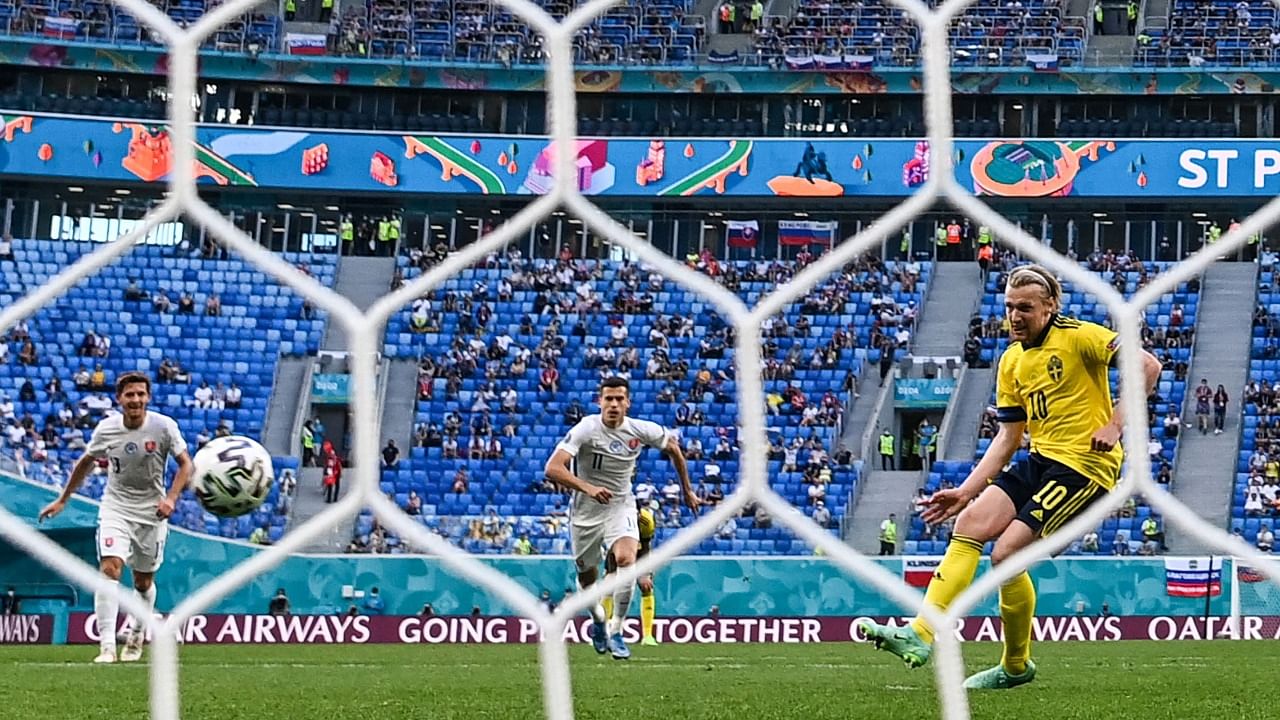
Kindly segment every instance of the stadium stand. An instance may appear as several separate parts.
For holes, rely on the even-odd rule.
[[[1245,389],[1243,425],[1237,470],[1232,493],[1232,530],[1257,546],[1259,532],[1265,527],[1274,533],[1280,513],[1280,428],[1278,413],[1277,388],[1280,384],[1280,310],[1280,292],[1274,267],[1265,266],[1260,274],[1258,305],[1254,315],[1249,384]]]
[[[1163,295],[1158,303],[1147,308],[1143,344],[1165,364],[1155,393],[1148,401],[1153,440],[1159,443],[1159,454],[1152,457],[1153,471],[1166,484],[1174,463],[1177,445],[1177,428],[1171,436],[1162,424],[1170,412],[1181,408],[1186,389],[1186,370],[1194,340],[1199,292],[1198,279],[1179,286],[1177,292]],[[1097,550],[1086,549],[1086,544],[1078,540],[1069,547],[1067,554],[1137,554],[1142,550],[1141,523],[1153,513],[1145,503],[1133,500],[1105,522],[1088,544],[1097,543]],[[1083,263],[1128,297],[1166,267],[1169,263],[1141,261],[1135,257],[1095,252]],[[1003,328],[1003,272],[991,272],[988,277],[980,315],[972,326],[982,336],[981,364],[995,364],[1008,341]],[[927,527],[914,512],[903,554],[940,554],[945,551],[948,529]],[[1107,324],[1107,311],[1092,295],[1072,289],[1069,283],[1064,283],[1064,315]],[[970,461],[936,461],[924,487],[928,492],[959,485],[975,465]],[[984,426],[974,457],[981,458],[995,433],[994,396],[991,407],[984,410]],[[1012,256],[1005,255],[1004,272],[1013,266]],[[1014,459],[1026,457],[1026,449],[1019,451]],[[1113,388],[1118,373],[1112,371]]]
[[[1280,61],[1280,32],[1276,28],[1277,13],[1274,4],[1259,0],[1211,0],[1204,2],[1189,0],[1176,0],[1170,4],[1170,16],[1158,25],[1148,24],[1139,35],[1134,54],[1135,64],[1146,67],[1198,67],[1206,65],[1227,65],[1239,67],[1252,67],[1273,65]]]
[[[24,466],[27,477],[61,486],[101,411],[94,402],[111,407],[116,375],[136,369],[153,375],[153,408],[176,418],[194,454],[199,438],[212,438],[219,430],[258,437],[271,392],[277,356],[317,352],[324,325],[323,317],[311,311],[305,319],[302,299],[241,259],[201,258],[169,247],[139,246],[123,260],[107,267],[18,326],[3,340],[8,360],[0,364],[0,409],[5,427],[4,451]],[[97,247],[94,243],[40,240],[16,240],[12,260],[0,260],[0,303],[9,304]],[[225,521],[204,512],[189,493],[182,498],[171,521],[187,529],[225,537],[248,538],[256,528],[265,527],[272,542],[284,532],[287,508],[276,488],[258,512]],[[302,267],[327,286],[333,283],[335,256],[288,253],[284,258]],[[242,392],[239,407],[197,406],[195,391],[206,382],[215,396],[235,384]],[[79,492],[93,499],[101,496],[106,474],[94,473]],[[99,366],[107,389],[101,395],[90,386],[77,387],[76,375],[83,372],[91,382]],[[22,361],[22,337],[30,334],[37,360],[29,365]],[[294,458],[275,458],[277,477],[299,464]],[[206,315],[206,300],[214,295],[220,299],[219,315]],[[173,365],[175,376],[169,382],[161,379],[166,361]],[[155,301],[162,292],[169,300],[170,308],[161,313]],[[183,312],[182,295],[192,298],[191,312]],[[99,336],[109,341],[102,355]]]
[[[418,420],[423,440],[394,468],[384,468],[380,488],[404,508],[418,495],[421,523],[472,552],[510,552],[514,539],[527,534],[539,553],[568,551],[565,497],[542,481],[542,466],[568,428],[566,413],[590,414],[599,378],[629,371],[635,399],[632,414],[677,428],[687,451],[700,444],[702,453],[691,452],[690,474],[701,495],[732,492],[737,476],[732,340],[723,321],[696,295],[628,262],[525,261],[517,256],[498,258],[451,279],[425,303],[396,315],[388,325],[386,355],[422,359]],[[929,264],[907,266],[864,259],[789,309],[767,336],[769,424],[772,441],[769,474],[775,490],[800,507],[809,508],[820,486],[837,528],[858,475],[846,458],[831,457],[845,395],[846,369],[877,361],[879,352],[868,348],[884,317],[910,317],[929,279]],[[693,550],[701,554],[801,554],[808,547],[762,519],[745,516]],[[795,271],[792,263],[718,263],[704,254],[698,264],[751,303]],[[663,457],[651,452],[643,457],[637,475],[660,504],[658,541],[691,520],[664,497],[664,486],[675,480]],[[352,550],[402,552],[404,545],[364,514],[357,522]],[[466,456],[472,444],[494,438],[508,447],[481,460]],[[558,392],[540,390],[547,366],[558,371]],[[419,265],[401,257],[401,270],[408,279],[419,273]],[[435,445],[448,441],[451,426],[456,428],[457,453]],[[513,389],[514,412],[505,411],[504,396]],[[627,349],[662,345],[669,349],[629,353]],[[789,395],[788,386],[804,391],[800,400]],[[918,272],[918,283],[903,277]]]
[[[161,46],[148,29],[129,14],[112,3],[93,0],[4,0],[0,5],[0,25],[6,34],[62,40],[74,40],[122,46]],[[267,4],[258,8],[259,12],[248,13],[223,26],[206,38],[203,48],[225,52],[255,53],[280,49],[280,17],[262,10],[275,5]],[[219,4],[205,0],[153,0],[153,4],[180,26],[185,27],[194,23],[210,8]]]

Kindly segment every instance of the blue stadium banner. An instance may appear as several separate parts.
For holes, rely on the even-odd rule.
[[[948,378],[931,379],[910,378],[895,380],[894,389],[894,405],[901,408],[945,408],[948,404],[956,386],[956,380]]]
[[[546,194],[553,184],[550,143],[543,137],[289,130],[200,125],[195,141],[196,173],[202,184],[296,191],[516,195]],[[858,138],[812,139],[731,137],[727,138],[582,138],[576,141],[577,170],[572,180],[585,195],[617,197],[774,197],[909,196],[925,183],[931,171],[927,140]],[[958,140],[955,144],[957,181],[975,194],[1011,198],[1270,198],[1280,195],[1280,150],[1271,142],[1222,140]],[[167,178],[172,158],[171,138],[164,124],[22,114],[1,116],[4,142],[0,142],[0,176],[87,181],[161,183]]]
[[[314,374],[312,382],[312,402],[326,404],[344,404],[349,402],[349,376],[344,374]]]

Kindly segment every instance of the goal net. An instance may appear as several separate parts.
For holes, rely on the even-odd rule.
[[[354,473],[355,492],[186,598],[162,621],[152,620],[151,708],[154,719],[173,720],[179,716],[177,629],[192,616],[327,532],[337,522],[369,506],[383,525],[416,547],[438,556],[453,571],[484,587],[544,629],[540,658],[546,716],[558,720],[572,719],[569,664],[561,630],[566,622],[617,589],[689,549],[752,501],[843,569],[872,585],[910,614],[921,609],[922,595],[797,512],[768,485],[761,369],[760,325],[843,265],[880,244],[941,200],[993,231],[1023,257],[1035,260],[1105,303],[1123,340],[1120,354],[1128,468],[1120,489],[1048,538],[1020,552],[980,578],[958,598],[944,616],[929,608],[924,615],[936,627],[948,626],[1025,567],[1056,552],[1098,524],[1132,493],[1143,493],[1167,521],[1221,554],[1245,556],[1256,571],[1280,580],[1280,567],[1201,519],[1152,482],[1146,449],[1147,423],[1139,360],[1141,309],[1205,269],[1216,257],[1203,251],[1155,279],[1128,301],[1096,276],[1037,241],[958,184],[954,177],[948,27],[969,3],[951,0],[934,9],[917,0],[892,0],[914,18],[921,31],[930,175],[916,193],[750,307],[729,291],[665,255],[615,221],[581,194],[575,183],[575,93],[572,36],[609,8],[611,0],[592,0],[558,22],[530,0],[501,1],[544,39],[555,185],[498,228],[364,311],[256,244],[197,195],[194,171],[194,125],[191,98],[195,95],[197,50],[203,38],[249,10],[260,0],[228,0],[187,28],[180,28],[147,0],[112,0],[152,30],[168,47],[169,118],[173,157],[166,201],[132,232],[90,254],[0,313],[0,331],[5,331],[89,275],[128,253],[139,236],[182,214],[226,246],[310,300],[344,328],[350,343],[354,454],[377,458],[380,438],[375,398],[377,352],[389,316],[453,275],[528,232],[531,225],[562,209],[584,222],[595,234],[623,248],[668,278],[705,297],[736,328],[737,398],[741,441],[740,482],[733,496],[635,565],[576,595],[549,614],[527,590],[414,522],[378,491],[377,463],[362,463]],[[0,533],[74,583],[91,590],[107,590],[98,573],[0,507]],[[970,717],[958,640],[946,632],[938,636],[935,667],[943,717],[954,720]],[[1213,246],[1215,254],[1234,252],[1249,236],[1280,220],[1280,202],[1277,198]],[[123,611],[137,614],[143,609],[132,594],[116,588]],[[1266,602],[1278,597],[1273,586]]]

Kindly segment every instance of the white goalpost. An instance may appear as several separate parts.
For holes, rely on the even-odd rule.
[[[375,408],[376,357],[388,317],[444,280],[526,234],[532,225],[562,207],[610,242],[623,247],[668,278],[705,297],[736,329],[737,398],[742,452],[739,487],[725,502],[636,564],[572,597],[548,614],[533,595],[507,577],[426,530],[378,492],[377,463],[364,463],[355,470],[353,492],[251,559],[233,567],[181,602],[165,621],[148,620],[152,636],[151,715],[158,720],[179,718],[178,648],[175,631],[186,621],[257,575],[266,572],[363,506],[371,507],[382,524],[416,546],[435,555],[454,572],[486,588],[545,631],[540,654],[545,715],[555,720],[573,718],[568,656],[561,638],[564,624],[606,595],[687,551],[750,501],[761,504],[781,526],[825,553],[828,560],[878,590],[910,614],[922,609],[920,593],[813,523],[770,488],[767,473],[760,325],[854,257],[874,248],[942,199],[999,235],[1003,242],[1105,302],[1124,341],[1119,349],[1129,471],[1118,490],[1050,537],[1020,552],[975,581],[944,615],[926,607],[924,616],[936,627],[947,627],[1028,565],[1050,556],[1096,525],[1131,494],[1142,492],[1167,521],[1223,555],[1238,555],[1272,582],[1280,582],[1280,565],[1206,522],[1152,482],[1146,449],[1147,423],[1139,360],[1141,309],[1210,265],[1218,254],[1235,251],[1251,235],[1280,220],[1280,199],[1275,199],[1216,244],[1157,277],[1128,302],[1096,276],[1031,237],[958,184],[954,178],[948,26],[970,3],[949,0],[934,11],[918,0],[894,0],[921,28],[931,176],[913,195],[750,307],[710,279],[680,264],[616,222],[579,192],[574,181],[576,119],[572,36],[609,8],[612,0],[591,0],[559,23],[530,0],[500,0],[544,38],[551,133],[555,146],[555,186],[497,229],[379,301],[365,313],[254,242],[197,196],[193,149],[197,51],[202,38],[256,5],[261,0],[229,0],[184,30],[145,0],[112,0],[163,39],[169,50],[169,117],[173,154],[167,200],[131,233],[95,251],[0,313],[0,333],[32,314],[90,274],[127,254],[136,238],[163,222],[183,215],[268,274],[302,294],[343,327],[350,342],[355,455],[377,458],[380,436]],[[83,563],[0,506],[0,533],[71,581],[86,588],[103,589],[97,569]],[[935,667],[942,717],[952,720],[970,718],[959,644],[949,632],[938,635]],[[130,592],[116,588],[123,610],[137,614],[142,608]]]

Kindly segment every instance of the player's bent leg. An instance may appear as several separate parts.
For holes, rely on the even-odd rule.
[[[957,596],[972,583],[979,563],[983,547],[988,540],[999,537],[1014,519],[1016,510],[1013,502],[1004,489],[991,485],[981,493],[977,499],[960,513],[946,551],[926,590],[925,603],[943,612]],[[933,630],[920,616],[912,622],[912,627],[925,644],[933,644]]]

